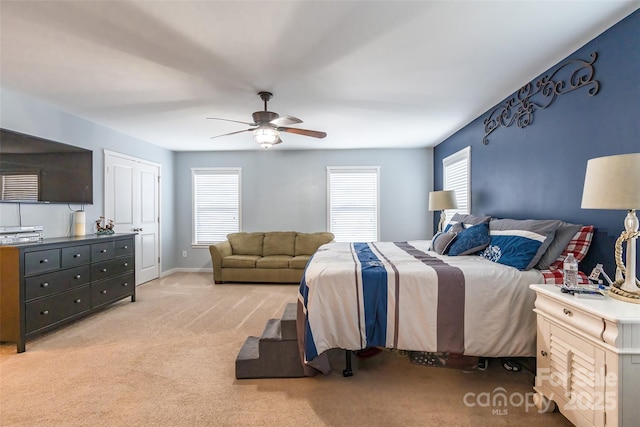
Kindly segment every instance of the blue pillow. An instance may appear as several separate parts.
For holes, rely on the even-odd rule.
[[[514,267],[520,270],[528,270],[537,264],[551,243],[561,222],[556,220],[534,220],[492,219],[490,225],[490,231],[491,243],[482,254],[483,257],[495,262]]]
[[[489,244],[491,240],[489,233],[489,226],[485,223],[481,223],[464,229],[460,231],[454,241],[449,248],[448,255],[451,256],[459,256],[472,254],[480,251],[486,248]]]

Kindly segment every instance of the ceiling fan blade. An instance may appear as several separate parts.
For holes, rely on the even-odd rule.
[[[278,131],[280,131],[292,133],[307,136],[318,138],[323,138],[327,136],[326,132],[317,131],[297,128],[283,127],[278,127]]]
[[[282,116],[272,120],[268,123],[270,123],[276,126],[282,126],[302,123],[302,120],[298,118],[291,116],[285,115],[287,116]]]
[[[246,129],[242,130],[229,133],[219,135],[211,137],[210,139],[220,138],[220,137],[232,135],[244,132],[252,131],[255,129]]]
[[[257,124],[256,123],[252,123],[241,121],[234,120],[221,118],[213,117],[207,117],[207,119],[217,120],[226,121],[244,124],[251,126],[257,126]]]

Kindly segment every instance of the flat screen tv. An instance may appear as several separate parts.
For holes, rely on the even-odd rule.
[[[0,202],[25,203],[64,203],[93,204],[93,168],[92,151],[82,148],[5,129],[0,129]]]

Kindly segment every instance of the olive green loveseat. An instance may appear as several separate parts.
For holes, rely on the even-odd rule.
[[[311,257],[321,245],[333,241],[334,236],[331,232],[303,233],[291,231],[276,231],[272,232],[242,232],[229,234],[226,241],[214,244],[209,247],[213,265],[213,277],[215,283],[234,282],[271,283],[299,283],[307,263]]]

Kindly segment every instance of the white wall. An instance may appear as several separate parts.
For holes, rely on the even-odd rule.
[[[0,89],[0,127],[93,150],[93,166],[94,204],[85,206],[87,233],[92,233],[94,221],[104,214],[104,161],[103,150],[105,149],[148,160],[162,165],[161,226],[163,268],[164,272],[174,267],[175,253],[175,211],[173,178],[174,172],[174,153],[130,136],[121,133],[59,110],[27,96],[4,89]],[[30,204],[0,203],[0,226],[31,225],[43,225],[45,238],[66,236],[70,234],[71,211],[79,209],[80,205],[52,204]]]
[[[433,188],[433,149],[327,150],[280,150],[276,149],[232,152],[176,152],[176,182],[177,230],[176,235],[177,253],[181,255],[183,250],[187,250],[188,258],[178,258],[178,268],[205,269],[212,268],[208,248],[192,248],[191,167],[242,167],[242,231],[295,231],[308,232],[323,231],[327,229],[326,166],[380,166],[380,240],[397,241],[431,238],[433,213],[428,211],[428,193]]]

